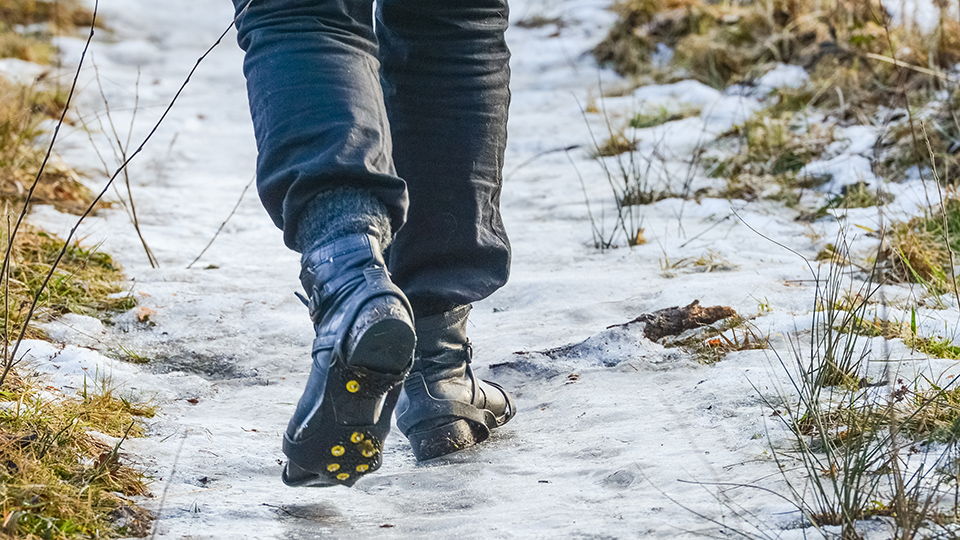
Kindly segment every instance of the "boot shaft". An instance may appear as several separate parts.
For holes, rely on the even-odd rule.
[[[413,371],[422,373],[428,377],[437,371],[447,371],[451,369],[462,369],[471,359],[472,348],[466,334],[467,319],[472,307],[468,304],[440,314],[416,320],[415,325],[418,338]]]
[[[386,267],[377,238],[371,234],[358,234],[344,237],[324,245],[318,249],[302,256],[300,280],[309,300],[308,305],[312,320],[319,322],[336,292],[349,282],[361,279],[365,272],[381,270],[386,273]]]

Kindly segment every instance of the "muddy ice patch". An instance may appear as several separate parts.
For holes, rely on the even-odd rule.
[[[40,327],[56,342],[74,344],[80,349],[96,356],[103,355],[127,364],[142,365],[145,370],[160,375],[179,373],[198,376],[209,381],[243,380],[250,382],[258,377],[257,368],[243,367],[238,355],[215,351],[203,351],[179,346],[179,341],[162,345],[157,344],[137,346],[123,340],[129,334],[109,332],[100,320],[82,315],[68,314]],[[58,357],[60,353],[56,346],[51,347],[38,343],[32,343],[39,356]],[[136,322],[134,309],[127,318]],[[137,324],[146,329],[141,319]],[[83,370],[87,370],[88,366],[84,365]]]
[[[718,323],[738,317],[736,311],[727,306],[700,306],[697,299],[685,307],[675,306],[643,314],[628,322],[611,326],[581,342],[539,351],[519,351],[507,362],[491,365],[491,369],[511,368],[524,374],[550,377],[585,368],[658,369],[668,369],[687,360],[690,356],[681,350],[668,348],[701,333],[711,331]]]
[[[60,345],[40,340],[24,340],[21,345],[23,365],[31,376],[39,378],[44,384],[69,392],[77,392],[97,388],[108,389],[134,401],[146,400],[176,400],[209,395],[212,391],[211,383],[196,375],[180,372],[165,374],[157,374],[144,370],[142,366],[108,356],[93,348],[71,345]]]
[[[181,351],[172,351],[160,354],[150,361],[150,370],[160,374],[179,373],[194,374],[211,381],[223,381],[243,379],[251,381],[259,376],[256,368],[246,368],[241,366],[237,357],[229,354],[209,353],[194,351],[183,350]]]

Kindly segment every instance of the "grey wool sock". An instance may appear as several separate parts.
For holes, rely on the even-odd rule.
[[[380,200],[366,190],[350,188],[338,188],[318,194],[305,208],[299,219],[296,235],[296,243],[299,253],[305,254],[339,238],[358,233],[369,233],[373,230],[381,245],[381,249],[385,249],[392,239],[391,225],[386,208]]]

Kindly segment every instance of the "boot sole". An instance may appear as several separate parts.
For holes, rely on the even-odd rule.
[[[487,381],[483,381],[502,393],[507,401],[507,409],[502,416],[496,416],[492,411],[485,409],[475,409],[482,418],[483,422],[473,421],[462,418],[431,428],[412,431],[406,434],[417,461],[423,461],[436,458],[465,449],[483,442],[489,438],[492,430],[502,426],[514,417],[516,413],[516,405],[511,395],[503,389],[501,385]]]
[[[290,459],[281,476],[286,485],[302,487],[351,486],[360,478],[381,467],[383,442],[389,432],[392,413],[413,354],[416,338],[412,327],[405,321],[390,317],[372,323],[363,333],[345,362],[336,363],[330,367],[320,407],[315,413],[304,420],[300,432],[307,435],[294,442],[288,434],[284,434],[283,451]]]
[[[436,458],[468,448],[484,441],[489,437],[489,431],[478,427],[476,428],[467,420],[460,419],[428,430],[407,434],[408,439],[417,461],[423,461]]]

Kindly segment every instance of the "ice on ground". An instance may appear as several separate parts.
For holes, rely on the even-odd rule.
[[[118,315],[108,324],[74,315],[49,324],[46,331],[69,345],[25,342],[31,368],[67,390],[102,374],[160,407],[146,438],[125,442],[125,448],[153,479],[154,498],[141,501],[158,513],[157,538],[414,538],[697,538],[755,526],[775,537],[800,538],[799,516],[788,504],[759,489],[721,489],[715,483],[732,482],[788,494],[770,448],[789,448],[789,431],[770,405],[786,394],[779,354],[789,358],[792,340],[808,337],[815,300],[813,259],[826,243],[836,241],[840,220],[798,224],[795,213],[780,204],[691,197],[708,180],[688,163],[696,150],[758,111],[763,98],[738,87],[721,93],[693,80],[638,88],[594,64],[588,52],[605,35],[616,15],[594,0],[512,1],[513,21],[540,14],[564,21],[544,28],[509,27],[513,83],[502,209],[515,254],[511,279],[503,289],[475,305],[469,328],[478,375],[500,382],[516,396],[519,414],[484,444],[443,459],[419,464],[396,429],[386,444],[383,468],[349,489],[290,489],[280,483],[282,434],[310,368],[311,322],[297,298],[299,263],[249,189],[257,157],[234,33],[204,61],[169,116],[129,171],[141,229],[161,266],[152,269],[129,219],[119,208],[86,221],[78,233],[89,243],[100,242],[125,268],[140,308],[151,310],[147,324],[132,313]],[[234,19],[229,2],[107,0],[100,5],[115,34],[98,33],[92,49],[113,121],[122,131],[133,122],[134,146],[147,134],[197,59]],[[693,302],[730,306],[778,344],[775,351],[751,350],[732,353],[715,365],[700,365],[688,354],[642,338],[639,325],[617,326],[646,312]],[[675,197],[616,213],[610,179],[590,153],[590,131],[601,137],[609,121],[622,128],[641,103],[670,111],[701,109],[699,115],[640,131],[640,163],[651,166],[651,179],[688,190],[689,200]],[[801,174],[831,174],[831,192],[856,181],[875,182],[866,155],[877,134],[866,128],[839,128],[833,157],[808,164]],[[103,188],[102,165],[91,144],[110,162],[115,150],[113,134],[66,126],[59,147],[68,162],[88,172],[92,188]],[[82,70],[76,114],[95,124],[109,125],[93,68]],[[944,365],[917,360],[904,346],[877,344],[873,370],[945,369]],[[888,187],[897,199],[883,210],[907,215],[923,202],[922,184],[914,181]],[[75,218],[38,207],[34,217],[64,237]],[[800,84],[800,72],[784,65],[767,74],[768,86]],[[83,41],[58,37],[67,62],[78,62]],[[854,250],[875,248],[877,240],[851,226]],[[200,262],[188,268],[237,204],[237,209]],[[640,231],[646,243],[628,248],[624,240]],[[602,97],[619,84],[629,92],[621,98]],[[873,224],[869,209],[846,219]],[[938,318],[932,315],[922,328],[934,332]],[[606,115],[586,112],[592,99]],[[730,263],[702,270],[718,257]],[[889,292],[903,298],[915,293],[905,289]]]
[[[103,343],[106,338],[106,329],[100,320],[92,317],[69,313],[40,326],[49,338],[57,342],[68,343],[83,346],[93,347]]]

